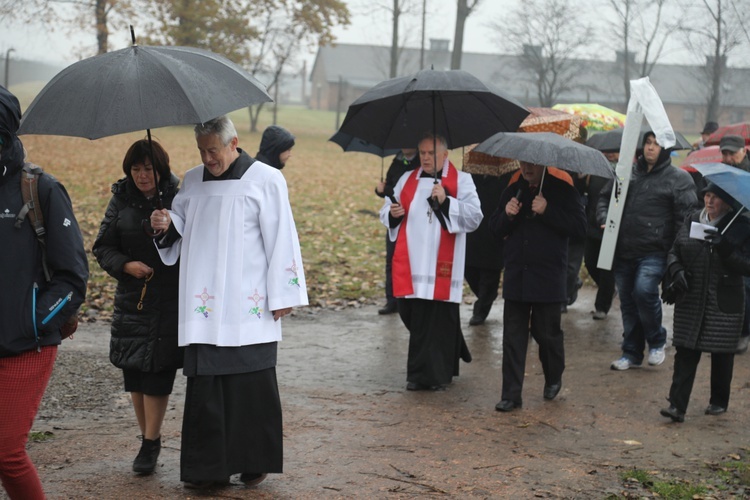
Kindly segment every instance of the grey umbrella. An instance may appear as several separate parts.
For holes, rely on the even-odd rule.
[[[24,114],[18,133],[74,136],[94,139],[129,132],[175,125],[203,123],[232,111],[255,104],[272,101],[264,86],[242,68],[222,56],[205,50],[187,47],[134,46],[93,57],[75,63],[61,71],[40,92]]]
[[[500,132],[487,139],[476,147],[474,151],[498,157],[512,159],[544,166],[553,166],[574,173],[611,178],[615,176],[610,164],[601,152],[554,133],[547,132],[525,133]]]

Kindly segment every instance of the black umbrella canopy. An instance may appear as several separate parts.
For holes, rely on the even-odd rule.
[[[224,57],[206,50],[187,47],[134,46],[82,60],[64,69],[45,86],[26,111],[20,125],[19,134],[43,134],[73,136],[94,139],[129,132],[167,126],[202,123],[235,110],[259,103],[272,101],[264,86],[242,68]]]
[[[501,133],[494,135],[477,146],[474,151],[498,157],[512,159],[544,166],[553,166],[574,173],[611,178],[615,176],[610,164],[601,152],[554,133],[545,132],[531,133]]]
[[[427,69],[410,76],[387,80],[376,85],[351,104],[339,130],[385,149],[400,148],[406,144],[415,147],[424,134],[433,131],[445,137],[450,149],[480,142],[496,132],[503,131],[515,131],[529,112],[524,106],[514,99],[487,85],[469,73],[461,70],[440,71]]]
[[[587,140],[586,145],[603,152],[619,152],[621,145],[623,128],[618,128],[612,130],[596,134],[592,136]],[[677,150],[691,149],[692,145],[681,133],[674,131],[676,140],[676,144],[670,149]],[[637,149],[641,150],[644,134],[652,131],[649,125],[645,125],[641,127],[637,144]]]
[[[381,157],[381,158],[397,154],[401,150],[400,148],[384,149],[368,142],[345,133],[339,131],[329,138],[328,140],[338,145],[346,152],[362,152],[372,154]]]

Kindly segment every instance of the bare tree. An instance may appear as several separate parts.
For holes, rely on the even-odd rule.
[[[665,47],[669,36],[682,24],[682,17],[679,10],[673,14],[669,23],[663,20],[671,0],[606,0],[605,4],[615,13],[615,20],[611,24],[622,49],[618,59],[623,63],[623,70],[622,74],[625,100],[626,104],[630,98],[630,79],[648,76],[661,57],[665,54]],[[636,54],[640,54],[640,63],[636,62]]]
[[[134,1],[128,0],[26,0],[22,2],[13,0],[0,0],[0,18],[32,22],[42,21],[46,28],[52,31],[62,26],[68,33],[76,33],[89,30],[96,39],[96,54],[106,53],[109,49],[109,35],[113,24],[124,31],[127,27],[127,21],[135,17]]]
[[[552,106],[560,94],[573,88],[576,75],[583,69],[583,62],[579,59],[584,49],[590,45],[592,29],[588,23],[582,20],[568,0],[527,0],[524,4],[492,25],[502,42],[509,43],[520,55],[521,70],[528,74],[532,83],[536,86],[538,100],[541,106]]]
[[[457,11],[452,55],[451,60],[451,69],[460,69],[463,50],[463,43],[465,23],[467,19],[475,7],[479,4],[481,0],[457,0]]]
[[[750,18],[747,0],[695,0],[683,5],[689,14],[690,23],[681,30],[683,34],[686,47],[690,52],[704,58],[698,78],[706,87],[706,121],[718,121],[721,110],[722,89],[728,59],[737,48],[748,43],[748,38],[744,26]]]

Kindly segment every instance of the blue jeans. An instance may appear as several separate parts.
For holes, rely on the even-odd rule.
[[[647,342],[650,349],[663,347],[666,343],[667,331],[662,325],[662,306],[659,287],[666,269],[666,256],[648,256],[629,260],[615,260],[614,267],[615,280],[619,294],[624,332],[622,346],[623,356],[627,357],[633,364],[641,364],[644,357],[644,350]]]

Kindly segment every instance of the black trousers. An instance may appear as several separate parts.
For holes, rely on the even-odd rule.
[[[588,273],[597,285],[598,288],[595,300],[595,309],[598,311],[609,312],[611,307],[615,291],[615,280],[614,273],[610,270],[601,269],[597,268],[602,239],[586,238],[584,257],[584,262]]]
[[[522,403],[521,396],[530,334],[539,346],[539,357],[547,385],[559,382],[565,367],[563,333],[561,326],[561,303],[536,303],[513,301],[506,299],[504,305],[503,355],[502,370],[502,399]]]
[[[674,407],[683,412],[687,409],[702,351],[695,350],[683,347],[676,347],[672,385],[670,389],[669,400]],[[734,353],[711,353],[710,403],[727,409],[730,395],[730,387],[733,374]]]
[[[566,274],[567,272],[567,280],[566,284],[568,301],[567,304],[571,305],[576,301],[579,287],[581,283],[580,274],[580,269],[584,258],[585,238],[569,238],[568,251]]]
[[[386,242],[386,246],[385,285],[385,291],[386,299],[388,304],[394,303],[395,299],[393,295],[392,268],[392,261],[396,243],[390,240],[387,229],[385,238]]]
[[[467,282],[470,288],[477,298],[473,307],[473,315],[485,318],[488,316],[494,301],[498,295],[498,289],[500,281],[501,270],[497,269],[483,268],[471,266],[466,266],[464,274]]]

